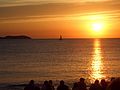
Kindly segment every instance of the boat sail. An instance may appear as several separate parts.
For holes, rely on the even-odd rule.
[[[61,34],[59,40],[63,40],[62,36]]]

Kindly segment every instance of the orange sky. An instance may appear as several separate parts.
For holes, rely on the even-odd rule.
[[[119,30],[120,22],[120,1],[118,0],[73,0],[25,0],[1,0],[0,3],[0,36],[11,35],[28,35],[34,38],[58,38],[61,33],[65,38],[114,38],[120,38],[120,28]],[[102,28],[104,29],[99,32],[94,32],[91,27],[92,22],[93,23],[100,23],[98,22],[103,23],[104,27]]]

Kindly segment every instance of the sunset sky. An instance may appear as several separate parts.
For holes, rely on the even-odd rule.
[[[28,35],[34,38],[59,38],[59,35],[63,35],[63,37],[68,38],[120,38],[120,0],[0,0],[0,36],[11,35]],[[99,29],[99,31],[94,29]]]

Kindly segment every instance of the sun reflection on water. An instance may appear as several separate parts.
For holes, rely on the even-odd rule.
[[[98,79],[98,80],[105,77],[104,76],[103,73],[102,75],[103,71],[102,73],[103,65],[101,51],[101,43],[99,39],[96,39],[94,42],[94,52],[91,65],[92,70],[91,73],[91,77],[93,80]]]

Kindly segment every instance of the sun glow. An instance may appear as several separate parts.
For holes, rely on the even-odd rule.
[[[92,26],[92,30],[94,30],[96,32],[100,32],[103,28],[103,24],[101,23],[93,23]]]
[[[109,30],[108,24],[109,26],[109,22],[106,20],[108,19],[107,16],[100,14],[102,15],[92,15],[84,16],[83,19],[84,19],[83,28],[84,29],[89,33],[90,37],[95,38],[101,38],[105,36],[107,32],[108,28]]]

